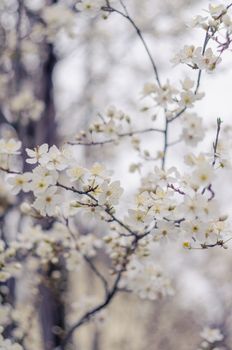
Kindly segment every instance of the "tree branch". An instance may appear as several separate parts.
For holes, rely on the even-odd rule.
[[[104,11],[111,13],[115,12],[116,13],[120,15],[129,21],[132,25],[136,31],[141,41],[148,56],[152,66],[154,72],[155,78],[159,87],[161,87],[162,86],[160,80],[158,70],[155,62],[150,51],[146,42],[141,31],[136,24],[129,14],[127,9],[125,5],[122,0],[120,2],[122,6],[124,9],[125,13],[119,10],[114,8],[107,2],[107,6],[103,6],[102,9]]]
[[[155,132],[164,133],[165,131],[165,130],[157,128],[150,128],[142,130],[138,130],[122,133],[114,135],[120,138],[132,136],[134,135],[147,133],[151,132]],[[81,142],[68,142],[68,144],[73,145],[93,146],[103,145],[105,144],[114,143],[118,141],[117,139],[106,139],[108,140],[98,141],[93,141],[87,142],[89,141],[84,142],[80,141]]]

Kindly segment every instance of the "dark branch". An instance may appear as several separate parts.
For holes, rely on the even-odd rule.
[[[222,121],[219,117],[217,120],[217,129],[215,141],[213,144],[214,157],[212,165],[214,166],[216,162],[217,156],[218,158],[217,152],[218,142],[219,140],[219,136],[221,128]]]
[[[122,0],[120,2],[123,7],[125,12],[123,12],[119,10],[112,7],[111,6],[108,1],[108,5],[102,7],[102,10],[111,13],[116,13],[120,15],[129,21],[132,25],[136,31],[143,45],[151,63],[158,86],[161,87],[161,84],[158,72],[157,67],[153,58],[146,42],[141,31],[138,27],[134,21],[130,16],[127,9]]]

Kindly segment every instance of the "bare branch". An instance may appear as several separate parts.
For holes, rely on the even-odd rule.
[[[118,139],[106,139],[108,140],[96,141],[81,141],[77,142],[73,141],[74,142],[68,142],[68,144],[73,145],[93,146],[95,146],[107,144],[114,143],[118,141]],[[165,131],[165,130],[157,128],[150,128],[142,130],[137,130],[123,133],[117,134],[115,135],[120,138],[132,136],[134,135],[147,133],[151,132],[155,132],[164,133]]]
[[[65,350],[65,347],[72,337],[74,331],[90,320],[92,317],[100,311],[104,309],[107,305],[109,305],[118,290],[118,286],[122,276],[122,271],[120,271],[117,275],[117,276],[113,285],[113,286],[110,291],[107,295],[103,302],[84,314],[69,330],[63,340],[60,349]]]
[[[219,140],[219,136],[221,128],[222,121],[219,117],[217,120],[217,129],[215,141],[213,144],[214,157],[212,165],[214,166],[216,162],[217,156],[218,158],[217,152],[218,142]]]
[[[125,5],[122,0],[120,2],[123,7],[125,12],[123,12],[115,8],[111,7],[111,5],[103,7],[102,8],[103,11],[110,12],[110,13],[114,12],[122,16],[130,22],[136,31],[143,45],[151,63],[158,86],[160,87],[162,86],[160,80],[156,64],[153,58],[149,48],[145,40],[141,31],[136,24],[129,14],[127,9]]]

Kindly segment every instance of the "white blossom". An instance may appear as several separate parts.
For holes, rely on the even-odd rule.
[[[48,144],[43,144],[43,145],[36,147],[33,150],[26,148],[27,155],[31,158],[26,159],[26,162],[30,164],[33,164],[40,163],[40,161],[43,155],[45,155],[48,151]]]
[[[11,186],[11,190],[13,194],[18,194],[21,190],[25,192],[29,192],[30,190],[30,183],[31,177],[32,179],[31,173],[22,173],[24,174],[20,174],[12,176],[8,178],[8,182]]]
[[[62,198],[61,195],[57,194],[57,188],[54,186],[50,187],[49,187],[46,191],[39,194],[38,194],[36,199],[33,204],[33,207],[43,216],[47,216],[45,215],[51,216],[55,215],[56,211],[56,206],[57,206],[62,202]]]
[[[213,343],[218,341],[223,340],[224,337],[220,330],[221,329],[215,328],[205,327],[201,333],[201,337],[206,340],[210,343]]]

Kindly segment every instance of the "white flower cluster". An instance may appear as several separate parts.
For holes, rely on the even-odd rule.
[[[83,236],[79,236],[75,244],[70,244],[69,249],[64,255],[65,259],[66,259],[67,269],[70,271],[74,271],[78,270],[83,262],[83,257],[92,258],[97,255],[97,250],[102,247],[102,241],[99,239],[94,235],[90,233],[88,234]]]
[[[15,244],[17,247],[17,243],[13,242],[11,246],[7,247],[4,241],[0,239],[0,281],[2,282],[7,281],[10,277],[15,276],[17,276],[21,269],[21,265],[19,262],[15,261],[16,251]]]
[[[5,339],[0,335],[0,349],[4,350],[8,349],[12,350],[16,350],[23,349],[17,342],[23,343],[21,342],[28,334],[28,330],[30,327],[30,345],[31,349],[34,349],[33,343],[37,343],[35,337],[39,338],[38,337],[38,332],[36,331],[36,327],[34,327],[36,323],[35,312],[33,304],[27,303],[28,304],[22,303],[17,303],[14,307],[8,303],[1,305],[0,326],[0,330],[6,327],[11,325],[13,322],[14,326],[12,333],[14,341],[13,343],[11,339]]]
[[[201,333],[202,334],[200,334],[203,339],[199,349],[197,350],[217,350],[224,349],[224,347],[222,348],[220,347],[222,340],[223,342],[224,336],[219,328],[215,328],[205,327]]]
[[[195,161],[195,168],[189,180],[186,175],[182,180],[175,167],[165,171],[156,167],[153,174],[144,179],[141,191],[137,197],[137,208],[128,210],[128,214],[125,218],[125,226],[122,226],[120,221],[115,222],[116,230],[104,238],[114,264],[118,269],[124,262],[134,238],[133,234],[127,238],[128,231],[140,235],[150,233],[149,237],[143,239],[139,243],[136,255],[138,259],[149,255],[152,241],[164,242],[177,239],[180,234],[184,235],[189,238],[194,237],[195,242],[205,243],[209,237],[217,240],[222,228],[218,228],[219,223],[218,210],[214,201],[207,201],[201,190],[210,184],[214,176],[214,171],[205,158],[199,162]],[[66,148],[60,150],[55,146],[49,147],[45,144],[32,150],[26,149],[30,157],[26,161],[34,166],[32,172],[7,175],[13,193],[26,192],[33,192],[35,199],[31,207],[25,203],[22,207],[23,212],[33,216],[70,216],[81,211],[87,211],[91,216],[95,213],[98,218],[108,219],[114,217],[112,206],[116,205],[121,194],[122,190],[118,181],[111,182],[104,168],[97,163],[89,170],[79,166],[74,159],[71,152]],[[20,240],[4,250],[1,256],[2,263],[1,280],[5,280],[19,271],[20,265],[13,260],[17,252],[31,251],[45,263],[49,261],[57,262],[61,253],[66,259],[68,269],[73,270],[81,263],[83,254],[90,257],[95,253],[93,236],[82,237],[75,243],[70,240],[65,241],[65,247],[61,241],[70,234],[64,227],[61,231],[56,228],[47,235],[38,226],[25,231],[20,236]],[[67,197],[66,211],[60,211],[65,200],[61,193],[69,191],[76,199]],[[17,153],[21,144],[13,143],[14,147],[9,147],[9,155]],[[152,292],[154,297],[158,286],[156,281]],[[189,248],[192,244],[191,239],[183,244]],[[178,192],[178,188],[183,188],[184,192]]]
[[[23,271],[23,264],[14,261],[16,256],[35,256],[40,262],[40,264],[46,266],[47,262],[57,263],[60,258],[65,259],[66,263],[67,269],[71,271],[77,270],[83,262],[83,257],[91,258],[95,256],[98,249],[102,246],[102,242],[94,235],[90,233],[84,236],[80,236],[79,234],[75,233],[75,240],[70,236],[70,232],[64,224],[57,223],[49,230],[43,230],[41,226],[36,226],[30,225],[24,228],[23,232],[18,234],[18,239],[10,243],[8,247],[6,247],[3,241],[0,241],[1,245],[0,256],[0,281],[6,281],[11,277],[20,275]],[[5,311],[3,315],[5,318]]]
[[[155,101],[156,109],[153,113],[157,116],[159,116],[159,113],[162,114],[161,110],[165,110],[166,115],[168,120],[171,121],[178,113],[182,113],[182,117],[183,126],[182,133],[180,137],[185,143],[191,146],[195,146],[203,139],[205,134],[203,125],[202,120],[196,113],[183,113],[186,109],[194,107],[195,103],[199,100],[203,98],[204,93],[200,93],[194,90],[194,81],[186,77],[181,83],[181,89],[177,89],[175,85],[171,85],[169,81],[164,85],[160,87],[154,84],[145,84],[142,94],[144,98],[149,101],[152,99],[152,102]],[[137,144],[134,148],[139,148]]]
[[[49,42],[53,42],[57,35],[61,30],[68,34],[68,35],[72,37],[73,35],[73,28],[75,23],[75,19],[76,17],[74,12],[69,7],[69,6],[64,3],[54,3],[54,4],[44,7],[42,11],[41,16],[46,25],[46,27],[44,28],[40,28]]]
[[[155,168],[154,173],[150,173],[143,181],[141,191],[137,198],[137,208],[129,211],[129,216],[127,221],[132,228],[142,232],[147,232],[153,224],[152,232],[154,239],[160,241],[174,240],[181,237],[182,241],[189,248],[194,242],[207,243],[215,243],[222,238],[221,234],[227,231],[226,216],[220,214],[219,207],[217,202],[214,197],[211,186],[217,172],[211,165],[210,161],[207,157],[202,155],[198,158],[194,158],[191,154],[187,160],[189,165],[191,164],[192,170],[191,174],[184,174],[182,178],[175,168],[164,171]]]
[[[219,31],[217,30],[225,29],[231,32],[232,28],[232,23],[231,14],[229,8],[223,3],[225,2],[222,2],[218,4],[209,4],[208,11],[208,15],[203,16],[199,15],[193,18],[192,23],[191,21],[191,26],[196,27],[200,27],[204,29],[204,30],[208,30],[210,28],[214,28],[212,29]]]
[[[172,59],[175,64],[182,63],[197,71],[196,82],[187,77],[178,83],[168,80],[162,81],[145,39],[122,1],[114,5],[114,0],[81,0],[59,1],[46,6],[27,0],[21,9],[15,7],[14,13],[18,12],[18,18],[11,27],[20,31],[11,35],[6,29],[4,36],[5,43],[9,43],[9,49],[3,51],[1,59],[3,72],[0,76],[0,98],[3,104],[2,118],[16,122],[17,127],[9,132],[1,129],[0,148],[0,219],[1,223],[0,256],[0,284],[4,284],[14,277],[19,288],[30,285],[30,303],[26,304],[16,301],[13,306],[4,301],[0,314],[0,326],[7,327],[13,324],[12,335],[15,342],[4,338],[5,333],[0,331],[0,350],[23,350],[21,344],[27,348],[38,348],[36,341],[34,347],[31,340],[34,334],[30,327],[37,322],[37,304],[40,300],[40,285],[63,288],[65,281],[62,274],[61,265],[69,277],[87,267],[103,287],[105,297],[99,305],[96,296],[86,297],[67,307],[80,313],[80,322],[75,318],[66,335],[58,326],[51,330],[62,336],[63,341],[70,341],[73,330],[93,317],[97,322],[104,320],[104,314],[98,312],[108,305],[115,294],[121,291],[133,292],[142,299],[154,300],[174,293],[169,279],[157,261],[163,254],[163,244],[173,247],[179,245],[187,250],[194,249],[207,249],[218,246],[225,249],[232,238],[231,227],[226,213],[221,210],[216,191],[217,182],[226,169],[231,169],[231,135],[227,128],[223,140],[219,139],[221,120],[217,121],[216,137],[212,153],[186,154],[184,169],[181,173],[177,167],[167,167],[166,160],[169,147],[183,141],[184,145],[195,147],[203,140],[205,133],[204,120],[191,110],[204,96],[200,91],[202,71],[213,72],[221,61],[223,51],[229,48],[232,41],[232,20],[229,6],[210,4],[206,17],[197,16],[192,24],[205,30],[205,40],[202,46],[187,45]],[[22,142],[18,140],[16,134],[23,134],[30,122],[38,122],[44,110],[44,103],[35,97],[39,88],[29,90],[26,79],[39,76],[52,54],[58,55],[74,35],[76,22],[86,16],[107,18],[111,12],[130,23],[137,33],[153,66],[155,82],[145,84],[140,101],[143,105],[141,112],[150,116],[146,130],[133,128],[131,117],[117,107],[111,106],[102,114],[98,114],[85,131],[78,132],[73,141],[69,141],[60,147],[46,143],[20,151],[23,144],[28,144],[22,135]],[[96,162],[87,168],[78,160],[77,145],[94,146],[116,144],[124,137],[128,136],[139,158],[138,163],[131,165],[130,170],[139,172],[140,182],[132,202],[126,201],[118,209],[123,193],[121,185],[103,165]],[[211,350],[223,342],[224,336],[218,328],[205,328],[201,334],[202,339],[201,349]],[[140,136],[154,131],[159,135],[162,145],[153,158],[148,150],[142,150]],[[9,91],[21,65],[26,74],[9,97]],[[176,136],[172,122],[180,118],[182,131]],[[107,261],[107,271],[101,270],[103,261]],[[163,128],[156,128],[155,120]],[[87,26],[96,21],[87,21]],[[23,283],[32,276],[31,281]],[[158,167],[156,161],[162,161]],[[12,70],[14,74],[6,74]]]
[[[181,83],[181,89],[178,89],[168,81],[160,87],[154,84],[148,84],[150,83],[145,84],[142,94],[144,98],[145,97],[149,96],[153,98],[157,106],[161,106],[163,108],[168,108],[169,113],[176,112],[179,108],[188,107],[193,107],[195,101],[202,99],[205,95],[202,93],[194,93],[194,81],[186,77]]]
[[[117,203],[123,191],[120,185],[119,181],[112,182],[105,170],[100,164],[94,164],[90,170],[81,167],[76,161],[67,147],[60,150],[55,146],[49,148],[47,144],[43,145],[32,150],[28,149],[26,150],[30,158],[26,159],[28,163],[34,165],[32,172],[13,174],[8,175],[8,182],[11,186],[12,192],[17,195],[20,191],[28,192],[30,191],[34,193],[35,199],[32,206],[41,216],[52,216],[57,214],[56,209],[61,203],[66,204],[60,194],[66,190],[73,193],[77,199],[66,202],[67,206],[70,211],[77,211],[81,206],[91,211],[96,208],[104,211],[107,207],[109,211],[112,206],[119,204]],[[3,142],[5,149],[3,153],[9,155],[17,153],[20,146],[16,141]],[[85,194],[84,198],[79,201],[79,197],[84,195]],[[64,184],[68,183],[69,187]]]
[[[181,138],[186,144],[192,146],[192,147],[196,146],[199,142],[203,140],[205,133],[203,125],[203,121],[201,117],[197,116],[197,114],[195,113],[189,113],[185,112],[182,117],[183,123],[183,127],[182,131]]]
[[[163,297],[169,295],[173,295],[173,290],[171,286],[170,281],[163,273],[162,269],[149,260],[144,260],[132,259],[128,265],[127,270],[121,283],[121,287],[135,292],[140,298],[144,299],[155,300],[158,298]]]
[[[0,155],[1,157],[5,155],[9,156],[14,155],[20,154],[21,142],[14,139],[4,140],[6,139],[0,139]]]
[[[220,55],[214,55],[214,54],[211,48],[207,48],[204,53],[204,51],[202,47],[196,47],[192,45],[188,46],[189,45],[185,45],[183,49],[171,60],[175,64],[182,63],[186,64],[194,69],[206,70],[207,72],[211,72],[215,70],[216,66],[221,62],[221,58]]]
[[[195,17],[192,21],[191,26],[203,28],[206,32],[206,39],[204,47],[196,47],[193,45],[187,45],[173,58],[172,62],[176,64],[181,63],[186,64],[194,69],[206,70],[207,72],[211,72],[215,70],[216,66],[221,62],[221,55],[230,45],[231,41],[232,25],[231,6],[226,6],[224,2],[217,4],[209,4],[208,11],[208,16],[203,16],[199,15]],[[219,53],[214,55],[212,48],[206,48],[207,44],[210,39],[215,42]]]
[[[224,337],[220,330],[221,329],[216,328],[212,328],[206,327],[201,333],[201,337],[206,340],[210,343],[214,343],[214,342],[222,340]]]
[[[214,197],[212,186],[218,170],[212,166],[210,158],[202,154],[198,158],[190,154],[186,159],[186,163],[191,166],[192,170],[189,174],[180,175],[176,167],[165,170],[155,167],[154,171],[143,178],[140,190],[136,197],[136,206],[128,209],[128,213],[125,217],[123,222],[115,218],[115,208],[123,191],[118,181],[112,181],[104,167],[96,163],[89,169],[80,166],[73,155],[73,146],[65,146],[60,150],[55,146],[49,147],[45,144],[32,150],[28,148],[26,151],[29,157],[26,162],[34,167],[31,172],[6,174],[8,183],[13,194],[32,192],[35,198],[32,205],[25,203],[21,206],[22,212],[36,218],[49,216],[54,217],[61,221],[65,218],[71,217],[81,212],[90,217],[107,221],[114,220],[111,232],[104,239],[114,264],[118,269],[123,264],[135,236],[141,237],[137,249],[137,256],[146,256],[150,254],[149,245],[153,242],[163,243],[180,239],[186,248],[192,248],[196,243],[203,247],[209,244],[216,244],[223,238],[223,232],[228,230],[225,215],[220,214],[218,204]],[[39,236],[34,234],[25,245],[29,250],[36,245],[35,253],[44,261],[56,259],[57,252],[56,248],[58,240],[51,235],[47,241],[39,229]],[[70,270],[81,260],[80,251],[88,256],[94,255],[92,235],[80,238],[78,244],[68,245],[68,251],[66,256]],[[197,132],[197,124],[202,123],[195,115],[186,113],[184,119],[186,131],[183,136],[188,135],[188,142],[196,143],[201,137]],[[7,141],[1,139],[3,154],[9,157],[18,153],[21,145],[18,141],[11,140]],[[2,279],[10,275],[3,262]],[[217,154],[217,163],[221,157]],[[7,251],[5,261],[9,253]],[[22,245],[18,248],[22,249]]]
[[[31,89],[23,89],[20,93],[13,97],[9,102],[9,107],[14,119],[20,119],[21,124],[27,124],[30,120],[35,121],[36,121],[40,118],[42,113],[44,109],[44,105],[43,102],[35,98],[35,97],[32,93]]]
[[[87,131],[81,131],[75,138],[77,142],[83,143],[102,142],[104,143],[104,139],[110,140],[118,141],[121,135],[125,133],[126,129],[130,134],[131,129],[128,129],[128,125],[130,128],[130,117],[121,110],[117,109],[113,106],[109,106],[104,115],[98,113],[98,118],[92,122],[89,126]],[[103,140],[102,136],[104,136]]]

